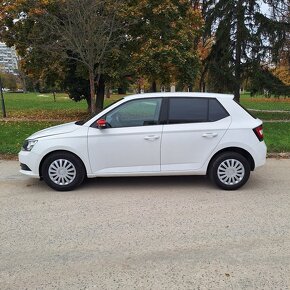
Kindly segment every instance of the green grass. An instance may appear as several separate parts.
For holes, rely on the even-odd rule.
[[[253,115],[262,120],[290,120],[290,112],[282,113],[278,112],[272,113],[274,112],[251,112]]]
[[[250,97],[250,95],[246,93],[241,96],[241,104],[245,107],[249,109],[264,110],[277,110],[290,111],[290,98],[282,98],[278,99],[274,98],[263,98],[262,96],[254,97]]]
[[[55,125],[60,124],[56,122],[0,122],[0,154],[5,154],[12,155],[17,154],[20,150],[22,146],[24,140],[33,133],[42,129]]]
[[[267,123],[266,121],[263,125],[264,129],[264,135],[266,144],[268,148],[268,152],[290,152],[290,123]]]
[[[72,101],[65,93],[56,94],[56,101],[55,103],[52,94],[28,93],[5,93],[4,95],[7,114],[8,117],[17,118],[25,118],[34,120],[41,119],[57,119],[61,120],[68,119],[77,119],[81,116],[87,113],[87,104],[85,100],[78,102]],[[105,107],[122,97],[119,95],[114,95],[109,99],[105,99],[104,104]]]
[[[7,111],[14,110],[52,110],[77,109],[81,109],[86,110],[86,103],[84,100],[80,102],[74,102],[68,98],[67,94],[56,94],[56,102],[54,102],[52,94],[28,93],[6,93],[4,95],[6,107]]]
[[[87,105],[85,99],[79,102],[75,102],[68,98],[67,94],[61,93],[56,93],[56,102],[54,102],[52,94],[30,93],[22,94],[24,93],[6,93],[4,94],[7,113],[13,113],[14,116],[16,112],[21,112],[25,111],[29,116],[29,113],[36,111],[67,111],[86,111]],[[290,111],[290,98],[285,99],[283,98],[278,99],[272,98],[264,98],[260,96],[256,97],[251,97],[247,92],[241,96],[241,102],[246,108],[264,110],[283,110]],[[112,95],[111,99],[105,99],[105,107],[121,97],[120,95]]]
[[[58,122],[5,122],[1,121],[0,124],[0,154],[17,154],[21,148],[24,140],[30,135],[35,132],[44,128],[59,124]],[[268,152],[290,152],[290,123],[269,123],[265,122],[264,125],[265,142],[266,142],[268,148]]]

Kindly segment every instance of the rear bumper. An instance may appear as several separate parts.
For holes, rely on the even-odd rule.
[[[262,166],[266,163],[267,149],[266,145],[264,141],[260,142],[258,142],[260,143],[256,146],[254,151],[256,151],[252,155],[254,158],[255,164],[255,168]]]

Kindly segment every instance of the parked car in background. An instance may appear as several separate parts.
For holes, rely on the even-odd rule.
[[[252,170],[266,163],[266,146],[263,140],[263,132],[262,121],[253,117],[247,111],[234,101],[232,95],[204,93],[156,93],[134,95],[125,97],[96,115],[84,121],[55,126],[38,132],[29,137],[25,142],[19,156],[21,167],[21,173],[34,177],[41,177],[51,188],[62,191],[70,190],[80,185],[86,177],[141,176],[170,175],[208,175],[213,182],[222,189],[231,190],[238,189],[246,183]]]

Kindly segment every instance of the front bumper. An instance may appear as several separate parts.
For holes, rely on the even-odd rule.
[[[39,155],[36,154],[30,151],[23,151],[23,150],[19,152],[18,157],[19,161],[21,165],[20,173],[30,176],[30,177],[39,178],[39,165],[40,159]]]

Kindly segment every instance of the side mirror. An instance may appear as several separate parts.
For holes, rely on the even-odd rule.
[[[104,119],[100,119],[97,121],[97,125],[98,129],[103,129],[107,128],[107,121]]]

